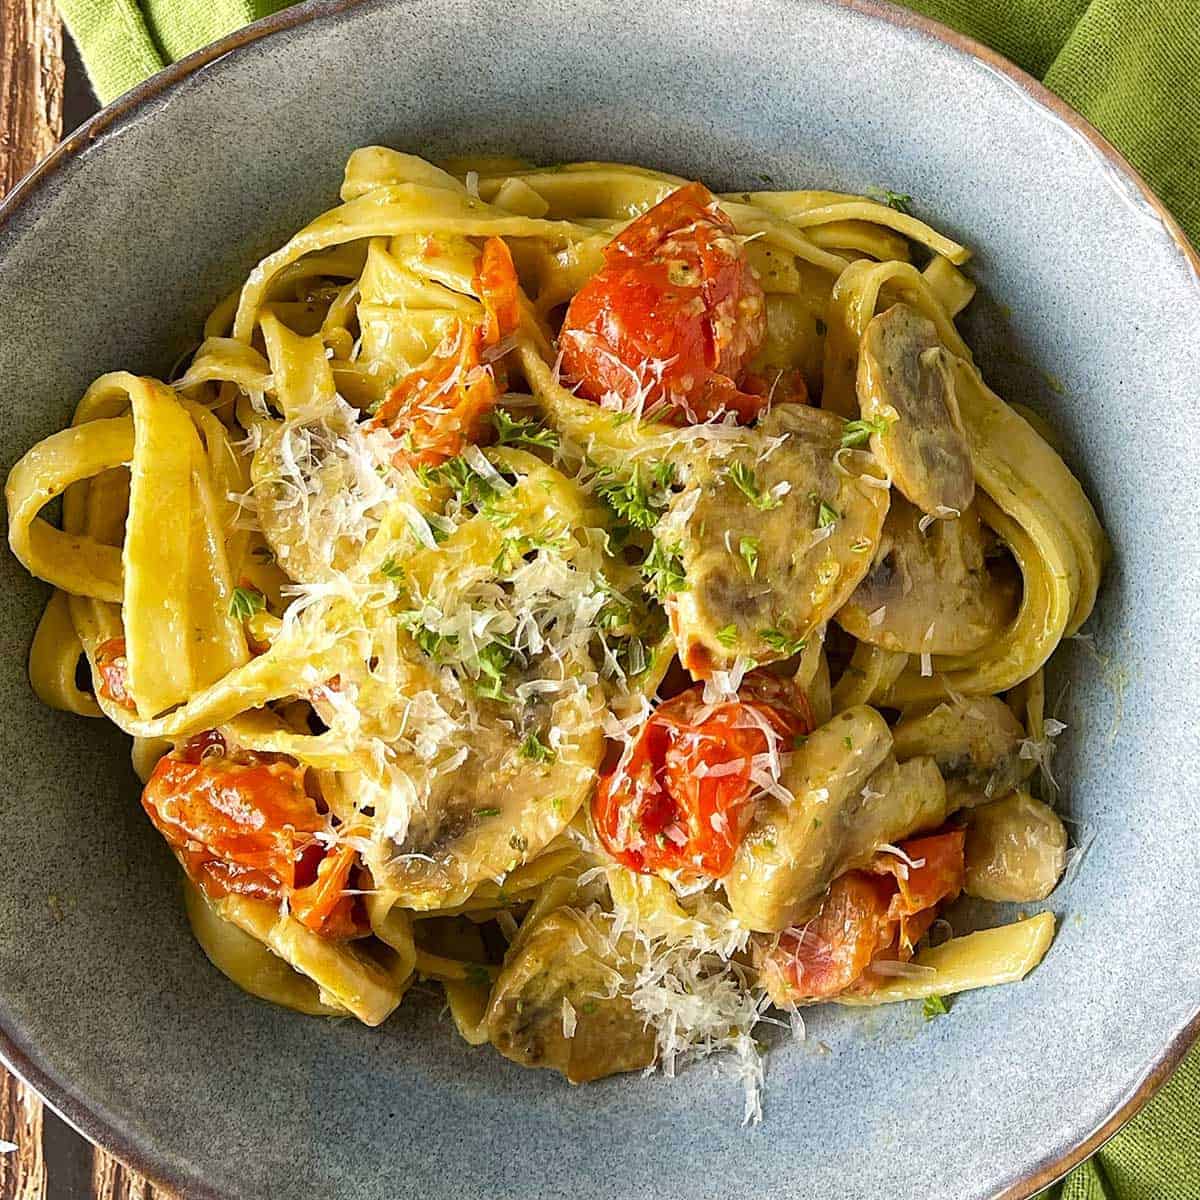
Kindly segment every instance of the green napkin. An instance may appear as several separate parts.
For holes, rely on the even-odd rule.
[[[909,0],[910,7],[987,43],[1042,80],[1119,146],[1172,210],[1193,241],[1200,245],[1200,0]],[[285,8],[290,0],[59,0],[60,9],[75,39],[101,101],[107,102],[173,61],[251,21]],[[1064,1200],[1198,1200],[1200,1196],[1200,1047],[1135,1120],[1097,1154],[1044,1196]]]

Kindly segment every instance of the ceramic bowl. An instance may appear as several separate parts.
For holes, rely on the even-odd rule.
[[[807,1044],[783,1044],[769,1059],[764,1123],[741,1128],[739,1084],[704,1064],[679,1079],[623,1077],[580,1088],[463,1044],[434,1004],[407,1004],[380,1030],[303,1018],[244,996],[208,965],[186,930],[174,863],[140,810],[124,737],[107,725],[43,710],[26,684],[26,651],[45,594],[7,554],[0,561],[6,605],[0,673],[0,1051],[72,1122],[145,1172],[193,1197],[500,1198],[942,1198],[1025,1197],[1077,1161],[1143,1101],[1200,1027],[1200,858],[1194,847],[1200,768],[1196,402],[1200,362],[1198,264],[1164,211],[1109,145],[1035,83],[986,50],[901,11],[862,0],[678,0],[670,5],[562,0],[371,0],[300,5],[167,71],[95,118],[13,195],[0,215],[0,454],[6,469],[30,444],[63,426],[86,383],[106,369],[161,373],[192,343],[205,313],[262,254],[332,202],[349,150],[378,141],[430,154],[506,150],[546,163],[576,158],[628,159],[737,189],[757,183],[908,192],[918,213],[979,252],[971,269],[983,289],[966,326],[988,378],[1001,393],[1050,415],[1117,548],[1087,642],[1065,646],[1057,675],[1066,730],[1056,765],[1077,839],[1091,844],[1075,875],[1048,899],[1060,929],[1046,962],[1020,985],[962,995],[949,1016],[926,1025],[913,1005],[867,1015],[814,1011]]]

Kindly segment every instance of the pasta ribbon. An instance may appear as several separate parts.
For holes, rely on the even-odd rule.
[[[54,589],[33,638],[28,671],[37,696],[60,711],[107,717],[128,734],[146,803],[185,867],[184,901],[194,936],[213,965],[247,993],[305,1014],[382,1023],[419,979],[442,986],[457,1033],[529,1066],[556,1066],[574,1082],[732,1049],[755,1117],[761,1068],[751,1031],[768,1003],[883,1004],[1018,980],[1040,962],[1054,935],[1050,913],[928,947],[921,936],[969,875],[964,831],[937,823],[1023,786],[1050,752],[1043,666],[1092,611],[1109,548],[1094,510],[1039,417],[989,390],[954,322],[975,294],[967,248],[890,201],[820,190],[711,192],[670,173],[605,161],[546,167],[495,155],[440,162],[371,145],[349,156],[338,202],[265,257],[208,316],[199,345],[163,382],[122,372],[101,375],[79,400],[71,425],[31,448],[8,475],[9,544],[20,563]],[[883,391],[897,341],[936,394]],[[913,967],[875,987],[861,965],[914,952]],[[924,541],[930,522],[961,519],[959,537]],[[829,939],[804,977],[803,947],[819,934]],[[1022,792],[1012,821],[1050,810]],[[935,644],[929,616],[961,626]],[[1013,895],[998,856],[987,882]]]

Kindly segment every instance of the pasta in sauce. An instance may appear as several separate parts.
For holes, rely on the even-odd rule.
[[[1044,955],[1054,931],[1050,913],[932,944],[937,914],[963,891],[994,901],[1044,899],[1062,874],[1068,838],[1033,770],[1051,746],[1041,669],[1092,610],[1107,547],[1091,504],[1053,447],[984,383],[954,320],[973,295],[965,249],[912,216],[904,203],[809,190],[712,195],[703,185],[639,167],[589,162],[544,169],[501,158],[434,164],[378,146],[351,155],[339,204],[260,263],[211,317],[185,371],[169,382],[114,372],[88,388],[70,426],[34,447],[9,474],[11,550],[54,590],[32,644],[30,679],[48,705],[112,721],[132,736],[145,809],[180,861],[194,934],[212,963],[246,991],[304,1013],[383,1022],[416,980],[437,981],[463,1038],[576,1081],[730,1050],[747,1085],[747,1120],[758,1117],[761,1065],[752,1030],[769,1006],[918,1000],[1022,978]],[[38,514],[61,494],[61,528]]]

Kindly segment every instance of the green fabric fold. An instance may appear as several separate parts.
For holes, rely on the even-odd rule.
[[[1121,149],[1170,208],[1194,243],[1200,244],[1200,0],[909,0],[909,7],[988,44],[1038,78],[1084,116]],[[163,67],[246,24],[288,6],[286,0],[59,0],[60,11],[77,43],[98,97],[106,103]],[[1042,1195],[1048,1200],[1200,1200],[1200,1047],[1138,1117],[1068,1179]]]

